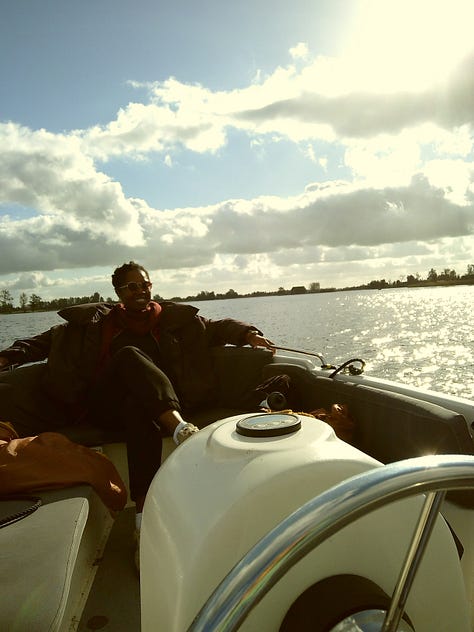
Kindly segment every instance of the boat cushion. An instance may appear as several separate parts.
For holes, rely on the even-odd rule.
[[[60,629],[65,615],[71,587],[75,580],[76,563],[89,513],[89,503],[94,493],[88,485],[38,494],[44,502],[38,509],[21,520],[0,529],[0,568],[8,589],[0,591],[0,606],[2,630],[17,630],[54,631]]]

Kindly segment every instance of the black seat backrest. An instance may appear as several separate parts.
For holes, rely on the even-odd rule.
[[[272,354],[268,350],[245,347],[222,346],[211,349],[218,385],[219,394],[218,401],[211,403],[209,409],[203,409],[187,415],[187,420],[192,422],[201,427],[219,419],[244,411],[241,404],[245,396],[262,381],[262,371],[264,366],[272,360]],[[124,440],[125,436],[123,430],[105,429],[89,424],[72,424],[59,428],[58,431],[64,434],[73,441],[88,446],[92,446]]]
[[[363,385],[351,383],[312,374],[297,365],[275,363],[264,368],[265,377],[283,373],[289,375],[301,395],[301,405],[306,412],[322,407],[330,410],[333,403],[346,404],[355,423],[354,446],[385,464],[410,458],[434,454],[474,454],[474,443],[463,415],[449,409],[408,396]],[[462,505],[474,508],[474,490],[448,492],[448,498]]]
[[[346,404],[356,423],[354,445],[363,451],[384,463],[430,454],[474,454],[474,444],[465,419],[461,414],[435,404],[424,402],[412,397],[367,386],[311,374],[299,366],[275,363],[265,368],[264,373],[267,376],[283,373],[289,374],[302,395],[301,402],[304,410],[309,411],[322,407],[330,409],[333,403]]]
[[[224,346],[212,348],[212,354],[214,361],[214,367],[217,378],[219,391],[219,403],[228,407],[240,408],[243,400],[252,390],[263,381],[263,368],[272,361],[273,357],[271,351],[261,348]]]

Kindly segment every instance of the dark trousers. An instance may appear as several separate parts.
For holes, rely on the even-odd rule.
[[[159,369],[145,353],[135,347],[128,346],[120,349],[113,357],[89,394],[85,419],[89,423],[108,429],[121,428],[125,435],[127,451],[131,498],[135,499],[145,495],[152,480],[161,463],[162,435],[158,420],[160,414],[171,409],[180,410],[179,402],[172,385],[165,373]]]
[[[107,429],[120,429],[126,440],[131,496],[133,500],[145,495],[152,480],[161,463],[162,433],[158,425],[158,415],[170,409],[180,410],[179,402],[169,378],[151,360],[146,354],[137,348],[128,346],[121,349],[114,355],[98,380],[88,393],[87,402],[87,412],[77,423],[87,423]],[[50,398],[41,386],[46,368],[43,363],[20,368],[0,375],[0,420],[11,422],[20,436],[31,436],[48,431],[58,431],[75,421],[70,408]]]

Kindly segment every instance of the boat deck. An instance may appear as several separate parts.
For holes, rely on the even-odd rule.
[[[140,622],[140,591],[138,575],[134,563],[134,552],[135,548],[133,536],[135,511],[132,507],[121,511],[114,524],[102,557],[99,563],[96,575],[78,628],[78,632],[89,632],[93,630],[100,630],[114,632],[139,632],[141,627]]]

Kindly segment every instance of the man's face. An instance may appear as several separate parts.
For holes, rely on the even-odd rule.
[[[116,290],[117,294],[124,305],[126,309],[133,311],[140,311],[145,310],[151,299],[151,284],[147,273],[141,270],[137,269],[127,273],[121,287]]]

